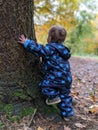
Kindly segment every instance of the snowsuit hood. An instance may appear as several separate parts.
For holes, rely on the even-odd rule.
[[[63,43],[49,43],[55,50],[63,59],[68,60],[71,56],[70,50],[65,46],[64,47]]]

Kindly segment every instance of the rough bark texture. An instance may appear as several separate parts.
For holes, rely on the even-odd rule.
[[[24,34],[30,38],[32,38],[35,40],[34,30],[33,25],[33,0],[0,0],[0,100],[1,100],[6,103],[9,103],[13,101],[19,100],[20,98],[23,99],[27,99],[27,95],[32,95],[33,90],[37,83],[39,77],[37,76],[39,64],[39,61],[34,55],[30,54],[27,52],[25,50],[21,45],[17,43],[18,38],[21,33],[26,33]]]

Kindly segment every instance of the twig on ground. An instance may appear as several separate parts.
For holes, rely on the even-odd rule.
[[[35,109],[33,114],[32,115],[32,116],[28,124],[29,128],[31,126],[32,120],[35,124],[35,121],[33,120],[36,113],[37,111],[37,109]]]
[[[30,120],[27,125],[25,123],[24,126],[24,130],[33,130],[30,128],[32,121],[35,123],[35,121],[33,120],[37,110],[38,109],[35,109],[33,114],[32,115]]]

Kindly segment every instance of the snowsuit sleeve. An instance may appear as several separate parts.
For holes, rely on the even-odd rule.
[[[39,57],[43,56],[50,55],[53,53],[53,49],[55,49],[47,44],[48,45],[44,46],[39,44],[32,40],[29,39],[28,38],[24,44],[24,48],[25,46],[26,50],[34,54]]]

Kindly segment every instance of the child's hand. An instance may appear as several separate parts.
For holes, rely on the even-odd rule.
[[[24,44],[27,39],[23,34],[21,36],[20,34],[19,41],[18,42],[22,44]]]

